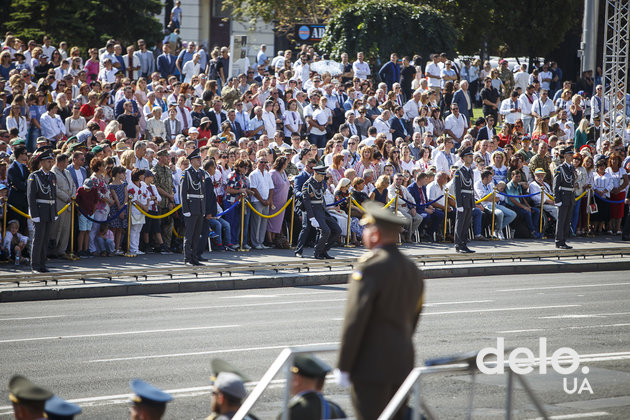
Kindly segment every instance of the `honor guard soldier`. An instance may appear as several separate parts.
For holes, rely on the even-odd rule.
[[[50,147],[45,147],[37,150],[35,158],[41,167],[29,175],[27,183],[27,195],[29,207],[29,213],[35,228],[31,251],[31,266],[33,271],[44,273],[49,271],[46,267],[47,249],[53,224],[58,217],[56,207],[56,176],[51,171],[54,161],[54,156]]]
[[[555,203],[558,208],[558,214],[555,237],[555,244],[556,248],[565,249],[572,249],[572,247],[566,244],[566,240],[569,235],[571,220],[575,203],[574,184],[576,180],[575,170],[572,164],[573,149],[570,147],[565,147],[560,152],[562,157],[563,163],[557,167],[554,173],[553,182],[554,197]]]
[[[314,170],[313,176],[306,181],[302,188],[302,199],[304,208],[311,225],[319,231],[319,239],[315,247],[314,258],[319,259],[335,259],[327,253],[342,232],[337,223],[335,218],[326,211],[324,196],[326,185],[326,166],[316,166]],[[296,252],[296,256],[300,257],[303,255]]]
[[[9,382],[9,398],[12,403],[16,420],[29,419],[45,419],[44,410],[45,402],[53,396],[53,393],[34,384],[26,378],[19,375],[14,375]]]
[[[422,307],[424,287],[423,276],[414,262],[400,252],[396,245],[401,228],[407,221],[374,202],[366,202],[364,206],[366,213],[360,222],[365,228],[362,235],[363,243],[371,252],[360,259],[360,264],[350,276],[347,301],[337,368],[334,373],[337,384],[344,386],[352,385],[351,390],[352,402],[357,420],[375,419],[384,409],[414,366],[414,348],[412,339]],[[402,419],[402,413],[398,412],[394,419]]]
[[[240,407],[247,394],[244,383],[251,380],[235,368],[229,363],[221,359],[212,359],[211,364],[213,375],[211,378],[213,387],[211,406],[212,413],[205,420],[227,420],[232,419]],[[257,416],[248,413],[243,420],[258,420]]]
[[[467,147],[459,150],[459,155],[464,165],[455,172],[453,185],[457,211],[456,215],[454,240],[456,252],[461,253],[473,253],[476,251],[470,250],[467,246],[467,234],[472,221],[472,212],[475,207],[474,189],[473,182],[473,172],[471,166],[474,153],[472,147]]]
[[[171,395],[139,379],[134,379],[129,383],[135,395],[131,399],[131,420],[160,420],[163,416],[166,410],[166,404],[172,400]]]
[[[45,411],[46,415],[49,420],[73,420],[74,416],[80,414],[83,410],[77,405],[69,402],[55,395],[45,403]]]
[[[203,219],[205,212],[204,189],[204,176],[201,167],[201,158],[199,149],[196,149],[186,157],[190,162],[190,166],[183,172],[180,185],[180,199],[185,226],[184,249],[184,253],[185,263],[198,266],[202,264],[197,258],[195,251],[195,244],[201,234]]]
[[[347,417],[343,410],[335,403],[327,399],[322,395],[322,391],[326,375],[331,369],[327,364],[310,354],[299,354],[294,357],[293,364],[291,368],[292,376],[290,385],[292,398],[289,402],[288,406],[289,414],[289,419],[309,420],[332,419],[342,419]],[[280,413],[277,418],[282,419],[282,413]]]

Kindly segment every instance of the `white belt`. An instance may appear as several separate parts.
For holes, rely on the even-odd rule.
[[[54,200],[36,199],[36,202],[42,204],[47,204],[51,205],[55,204],[55,200]]]
[[[559,187],[560,190],[565,191],[569,191],[573,192],[574,190],[573,188],[567,187]]]
[[[312,203],[310,204],[322,204],[323,202],[323,200],[315,200],[310,202]]]
[[[204,198],[204,195],[198,194],[187,194],[187,197],[190,198],[195,198],[200,199]]]
[[[474,192],[471,190],[461,190],[462,193],[468,193],[472,194]]]

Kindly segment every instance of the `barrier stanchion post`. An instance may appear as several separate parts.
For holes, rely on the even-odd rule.
[[[543,209],[545,197],[545,191],[543,186],[541,189],[541,197],[540,212],[539,231],[542,235],[543,223]]]
[[[496,236],[495,233],[495,210],[496,202],[495,204],[496,196],[496,185],[493,189],[492,198],[492,209],[491,230],[491,237],[495,239],[499,239],[497,234]]]
[[[443,242],[447,242],[446,237],[447,233],[447,229],[448,209],[448,197],[449,189],[445,187],[444,198],[444,219],[443,238]]]
[[[70,251],[69,258],[74,261],[78,260],[79,258],[74,252],[74,227],[75,215],[76,197],[72,197],[71,200],[70,206],[71,216],[71,222],[70,245]]]
[[[399,195],[398,191],[395,191],[394,206],[394,214],[397,215],[398,213],[398,199]],[[399,233],[398,238],[397,245],[402,245],[401,237],[402,233]]]
[[[8,199],[5,197],[2,198],[3,214],[3,221],[2,238],[4,238],[6,234],[7,218],[7,213],[8,203],[7,205]]]
[[[244,221],[245,213],[246,199],[246,195],[242,193],[241,198],[241,215],[240,236],[240,244],[239,251],[243,252],[248,251],[248,250],[243,247],[244,243]]]
[[[129,194],[128,196],[127,205],[127,210],[128,214],[127,216],[128,220],[127,239],[127,252],[123,255],[126,257],[135,257],[136,255],[130,252],[130,241],[131,221],[131,217],[132,203],[133,195]]]
[[[352,195],[351,195],[347,198],[348,204],[348,213],[347,230],[347,234],[345,247],[350,248],[354,247],[355,246],[350,244],[351,228],[351,220],[352,200]]]
[[[291,208],[290,224],[289,233],[289,245],[290,249],[293,249],[293,239],[294,227],[295,207],[295,194],[293,197]]]
[[[590,218],[591,213],[590,212],[590,208],[591,194],[592,188],[589,188],[587,194],[587,201],[586,208],[587,220],[586,225],[587,223],[586,230],[586,236],[594,236],[592,233],[591,229]]]

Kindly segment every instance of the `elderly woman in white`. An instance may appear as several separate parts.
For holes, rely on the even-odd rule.
[[[159,137],[167,141],[166,134],[166,130],[165,123],[161,120],[162,112],[161,108],[158,106],[154,106],[152,110],[152,116],[147,121],[147,125],[145,133],[147,140],[151,140],[155,137]]]

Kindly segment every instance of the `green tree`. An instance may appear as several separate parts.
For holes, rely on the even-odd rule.
[[[330,17],[325,33],[318,47],[329,54],[334,59],[338,59],[343,51],[352,56],[362,50],[369,58],[380,58],[382,62],[388,60],[390,52],[396,52],[401,55],[419,54],[425,58],[434,52],[445,52],[453,55],[457,33],[444,14],[426,6],[417,6],[397,0],[370,0],[345,7]]]
[[[161,34],[161,23],[153,16],[161,11],[161,0],[134,0],[133,2],[109,0],[67,0],[56,2],[37,0],[11,0],[6,27],[24,41],[33,39],[41,43],[43,35],[50,35],[55,43],[64,40],[71,46],[88,47],[101,46],[105,40],[112,38],[119,40],[124,44],[131,43],[141,37],[149,41],[158,39]]]

